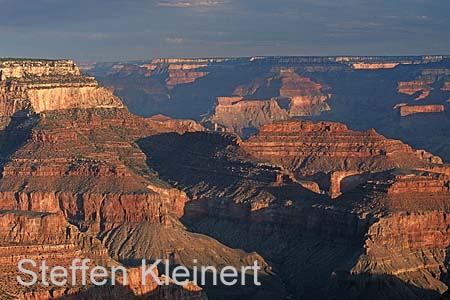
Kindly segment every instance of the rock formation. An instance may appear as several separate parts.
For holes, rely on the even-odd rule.
[[[211,119],[211,122],[216,126],[223,127],[231,131],[244,135],[246,131],[251,132],[263,125],[271,122],[275,120],[284,120],[289,118],[288,112],[280,107],[278,102],[276,99],[266,100],[246,100],[242,97],[218,97],[218,105],[216,106],[214,115]]]
[[[419,81],[403,82],[399,82],[398,87],[398,92],[401,93],[406,94],[411,96],[412,95],[417,94],[415,93],[420,92],[420,96],[419,94],[415,99],[416,100],[420,100],[424,99],[429,96],[430,92],[433,90],[429,85],[434,82],[428,80],[426,81]]]
[[[410,95],[397,93],[398,75],[414,70],[422,75],[423,64],[443,63],[444,57],[388,58],[255,58],[239,60],[162,60],[146,65],[117,67],[111,78],[123,78],[135,84],[144,82],[151,93],[159,89],[171,96],[229,77],[225,89],[219,86],[212,96],[199,87],[195,92],[213,101],[220,95],[240,95],[218,99],[228,119],[236,118],[239,122],[220,125],[227,131],[261,126],[259,133],[245,141],[231,133],[208,132],[194,121],[182,121],[159,115],[147,119],[135,116],[120,106],[108,107],[91,100],[89,91],[84,98],[74,91],[73,106],[51,101],[48,106],[32,105],[28,97],[19,109],[5,104],[6,127],[0,134],[1,173],[0,184],[0,258],[5,261],[4,274],[15,276],[13,257],[36,255],[65,265],[74,256],[87,256],[105,264],[122,264],[130,268],[133,280],[120,291],[113,288],[76,290],[43,288],[19,290],[7,276],[2,276],[1,298],[47,299],[53,295],[62,299],[134,299],[229,299],[235,297],[259,299],[436,299],[446,290],[449,234],[448,227],[450,168],[439,158],[426,151],[418,151],[399,140],[386,138],[375,130],[353,131],[357,112],[370,111],[374,114],[384,110],[385,127],[397,128],[390,121],[401,119],[391,111],[396,102],[411,104]],[[174,264],[189,265],[199,255],[200,263],[220,266],[226,263],[238,266],[257,259],[264,267],[260,274],[265,279],[262,287],[229,288],[205,286],[203,291],[193,284],[183,287],[143,288],[132,266],[141,259],[169,258]],[[287,120],[270,124],[273,118],[291,118],[289,109],[298,97],[293,114],[304,113],[306,108],[331,105],[330,119],[348,114],[353,126],[327,121],[320,122]],[[170,65],[185,72],[210,72],[200,80],[170,88],[167,84]],[[55,70],[41,76],[13,77],[23,71],[9,71],[4,83],[31,79],[29,90],[33,95],[32,83],[60,76],[80,80],[81,75]],[[383,98],[372,88],[367,95],[367,86],[383,72],[397,72],[386,79],[390,88],[389,97]],[[376,64],[400,63],[392,69],[354,69],[353,63]],[[436,96],[446,95],[440,85],[445,77],[440,77],[424,103]],[[361,105],[341,113],[339,109],[358,100]],[[350,85],[354,94],[350,98],[345,92]],[[27,62],[33,65],[44,65],[48,62]],[[238,64],[240,73],[229,65]],[[402,118],[400,122],[409,122],[413,118]],[[325,91],[331,86],[332,98]],[[310,109],[306,114],[317,114]],[[247,114],[238,114],[242,108]]]
[[[33,123],[28,135],[22,136],[23,127],[7,128],[3,133],[2,142],[13,143],[10,137],[21,136],[25,139],[15,141],[19,148],[2,163],[0,186],[1,211],[0,248],[3,252],[3,259],[8,262],[1,274],[5,284],[0,288],[5,296],[26,299],[70,298],[75,299],[134,299],[141,295],[145,299],[205,299],[204,293],[198,290],[187,291],[174,287],[160,290],[156,285],[144,293],[136,293],[135,288],[93,288],[87,291],[71,287],[58,289],[41,286],[33,291],[18,287],[15,277],[18,259],[29,258],[45,259],[49,264],[68,266],[74,258],[89,258],[104,265],[119,264],[110,258],[108,249],[103,246],[98,238],[100,232],[111,229],[128,222],[164,223],[169,215],[181,216],[187,197],[181,192],[170,187],[151,174],[145,175],[145,157],[131,142],[143,135],[167,131],[182,132],[201,128],[187,122],[176,123],[172,120],[151,121],[135,117],[123,109],[111,109],[97,108],[86,110],[63,110],[43,112],[24,121]],[[19,121],[13,118],[12,123]],[[174,293],[179,296],[169,296]]]
[[[0,118],[10,117],[16,113],[22,111],[38,112],[53,110],[74,108],[76,107],[85,108],[105,107],[103,108],[123,107],[121,101],[106,89],[98,86],[98,84],[93,77],[81,75],[79,70],[72,61],[65,61],[14,60],[0,60]]]
[[[361,179],[367,179],[363,173],[388,170],[393,168],[422,167],[429,166],[429,160],[422,155],[414,152],[412,148],[399,141],[386,139],[375,131],[359,132],[351,131],[343,124],[328,122],[315,123],[306,121],[285,121],[266,125],[261,128],[258,134],[241,143],[242,147],[256,158],[273,162],[283,166],[292,172],[297,179],[302,180],[316,179],[323,190],[330,193],[334,198],[340,194],[341,183],[344,178],[353,178],[355,184],[359,184]]]
[[[403,117],[419,113],[436,113],[445,111],[445,106],[443,105],[414,105],[412,106],[406,105],[400,107],[400,115]]]
[[[332,297],[340,299],[398,299],[406,296],[412,299],[435,299],[447,289],[442,279],[446,273],[446,251],[448,244],[447,216],[450,197],[448,167],[421,151],[417,152],[401,142],[387,139],[373,131],[357,132],[349,130],[345,125],[328,122],[315,123],[288,121],[263,126],[258,134],[245,142],[227,133],[189,133],[178,137],[169,134],[145,139],[139,144],[152,158],[147,162],[165,179],[183,189],[193,200],[187,204],[184,218],[192,228],[217,238],[235,247],[257,251],[274,262],[282,279],[289,285],[296,298],[328,299]],[[314,183],[323,190],[327,180],[331,198],[314,189]],[[308,182],[297,177],[307,174]]]
[[[75,226],[68,223],[66,218],[62,214],[40,213],[28,211],[1,211],[0,220],[1,231],[0,236],[0,260],[2,264],[1,270],[2,276],[0,292],[2,299],[44,300],[49,299],[72,299],[76,300],[103,299],[207,299],[203,291],[191,283],[183,287],[167,286],[159,287],[152,277],[147,278],[147,284],[143,286],[140,270],[129,268],[127,272],[127,282],[122,277],[117,279],[122,282],[115,286],[96,287],[90,284],[84,288],[81,284],[81,276],[77,277],[78,286],[70,284],[62,286],[46,286],[40,282],[31,288],[27,288],[19,284],[15,279],[15,275],[19,273],[17,269],[18,262],[23,258],[32,259],[38,262],[45,261],[48,267],[61,266],[69,267],[74,259],[91,259],[89,266],[117,267],[121,265],[109,257],[107,249],[101,243],[92,231],[82,232]],[[39,270],[31,268],[36,272]]]
[[[278,73],[270,77],[262,79],[258,78],[249,85],[239,85],[233,93],[240,96],[222,97],[218,97],[216,106],[213,115],[206,120],[220,127],[224,127],[243,136],[247,136],[249,131],[251,132],[265,124],[280,120],[285,120],[294,117],[317,115],[324,111],[330,110],[329,106],[326,102],[331,96],[324,93],[325,87],[313,81],[309,78],[300,76],[291,68],[278,70]],[[269,95],[273,97],[266,100],[254,100],[256,95],[263,97]]]
[[[289,115],[292,117],[298,116],[317,115],[324,111],[330,110],[329,105],[325,102],[329,99],[329,95],[323,94],[322,90],[326,88],[306,77],[302,77],[295,73],[295,71],[291,69],[286,70],[281,70],[281,77],[282,85],[280,89],[280,97],[290,99],[289,110]]]
[[[175,59],[154,59],[150,64],[146,64],[143,66],[150,71],[145,76],[151,76],[155,74],[159,74],[163,72],[168,72],[168,77],[165,82],[168,88],[171,89],[178,85],[186,84],[195,82],[198,79],[208,75],[208,72],[196,71],[196,70],[209,66],[207,65],[215,60],[203,60]]]
[[[73,61],[69,60],[44,60],[22,59],[0,59],[0,65],[1,77],[2,81],[11,78],[21,79],[27,77],[67,76],[81,76],[80,71]]]
[[[443,84],[442,89],[444,91],[450,91],[450,82],[444,82],[444,86]]]
[[[104,234],[128,223],[155,224],[170,224],[170,217],[181,217],[184,212],[184,206],[188,198],[185,194],[171,187],[162,181],[146,167],[146,156],[132,143],[139,138],[164,132],[182,133],[188,130],[202,129],[191,124],[168,119],[147,120],[134,116],[122,109],[97,110],[57,111],[41,113],[26,142],[9,159],[3,166],[2,177],[0,181],[1,209],[8,210],[56,213],[64,215],[70,222],[85,230],[89,230],[97,234]],[[121,260],[128,260],[132,256],[139,260],[139,253],[134,251],[116,257],[112,248],[110,254]],[[177,232],[184,237],[187,233],[178,228]],[[121,243],[122,239],[116,238],[113,243]],[[164,251],[171,251],[168,246]],[[145,247],[143,242],[139,247]]]
[[[370,70],[387,69],[391,69],[401,64],[401,63],[394,62],[388,63],[390,62],[386,63],[353,63],[352,66],[355,69]]]
[[[374,56],[304,57],[257,57],[207,59],[155,59],[141,62],[96,64],[85,70],[123,99],[128,108],[133,112],[146,117],[156,114],[163,114],[177,118],[191,118],[202,122],[208,128],[235,132],[244,137],[251,135],[263,124],[290,118],[309,118],[342,122],[357,130],[366,130],[372,127],[384,135],[405,141],[416,148],[422,148],[439,155],[449,162],[449,142],[446,129],[450,124],[450,119],[446,113],[422,113],[411,118],[399,118],[400,110],[391,110],[400,103],[408,106],[427,105],[443,105],[447,111],[449,95],[447,88],[450,67],[448,56],[403,56],[381,57]],[[232,97],[239,96],[244,98],[233,105],[218,101],[219,97]],[[287,98],[280,97],[280,90],[297,94]],[[434,132],[439,138],[432,137],[428,132]]]
[[[413,95],[418,94],[415,100],[417,101],[422,100],[427,98],[434,89],[434,85],[441,80],[446,77],[450,75],[450,69],[423,69],[420,75],[417,79],[413,81],[403,82],[398,82],[398,92],[412,96]],[[446,84],[444,81],[442,88],[443,91],[445,91]]]
[[[243,294],[256,299],[270,299],[274,295],[286,295],[286,290],[267,262],[257,253],[230,248],[209,237],[189,232],[178,220],[185,215],[185,206],[190,199],[187,194],[161,179],[158,174],[147,165],[148,156],[144,154],[136,142],[141,139],[164,134],[179,136],[187,132],[204,131],[203,127],[191,120],[176,120],[161,115],[146,119],[133,115],[123,108],[120,101],[105,90],[119,104],[115,107],[98,105],[96,89],[86,91],[86,98],[80,97],[79,86],[71,92],[73,104],[67,107],[45,94],[44,101],[49,100],[54,109],[37,110],[36,103],[27,108],[26,114],[13,113],[6,127],[0,134],[0,153],[2,158],[0,166],[0,258],[8,262],[2,270],[2,279],[5,283],[0,289],[0,295],[6,299],[140,299],[204,300],[209,292],[217,296],[213,299],[227,299],[234,294]],[[260,288],[255,286],[241,287],[235,290],[207,285],[204,290],[192,283],[185,286],[172,285],[167,287],[152,285],[145,287],[139,286],[140,279],[133,267],[136,262],[142,259],[156,260],[166,258],[171,259],[171,267],[181,263],[191,267],[194,259],[205,265],[211,265],[220,268],[230,263],[238,268],[258,260],[263,267],[259,275],[269,284]],[[65,287],[61,288],[42,286],[30,288],[18,287],[15,278],[18,259],[29,256],[47,260],[50,264],[68,266],[73,258],[89,258],[101,265],[125,265],[132,274],[132,282],[124,286],[90,287]],[[61,72],[60,79],[75,80],[72,75],[58,69],[31,81],[28,92],[33,93],[31,85],[45,77],[54,78]],[[45,62],[26,62],[34,66]],[[5,95],[6,103],[10,103],[9,93]],[[91,99],[88,107],[83,99]]]

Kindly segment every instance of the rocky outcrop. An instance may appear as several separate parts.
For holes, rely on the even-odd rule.
[[[2,164],[0,184],[1,213],[0,218],[0,260],[5,261],[1,273],[4,281],[0,293],[4,299],[77,299],[206,299],[204,292],[192,285],[188,287],[165,287],[147,286],[144,291],[139,285],[100,288],[90,287],[54,287],[38,286],[29,290],[19,286],[15,279],[18,259],[25,258],[45,259],[50,266],[59,265],[68,267],[74,258],[90,258],[93,263],[109,266],[119,263],[110,258],[109,250],[104,247],[98,237],[101,232],[115,228],[126,223],[163,223],[171,216],[182,216],[187,195],[163,182],[145,168],[146,157],[132,142],[140,137],[167,131],[180,133],[196,129],[194,123],[167,119],[154,121],[135,117],[123,109],[98,109],[50,111],[31,117],[34,125],[24,141],[18,141],[20,148]],[[2,137],[16,136],[23,128],[7,128]]]
[[[34,85],[28,87],[29,89],[26,93],[31,105],[33,111],[38,113],[44,111],[77,108],[104,108],[123,107],[119,99],[115,97],[107,90],[105,88],[99,87],[95,84],[86,86],[56,85],[52,83],[51,88],[47,85],[44,86]]]
[[[114,263],[108,256],[106,250],[94,236],[88,233],[81,233],[78,228],[68,223],[62,214],[39,213],[27,211],[1,211],[0,220],[0,260],[2,265],[0,269],[2,274],[0,293],[3,299],[49,299],[53,296],[57,297],[69,291],[69,287],[47,287],[40,283],[32,289],[20,285],[15,278],[18,273],[17,265],[20,260],[24,258],[40,261],[45,260],[49,267],[59,265],[68,267],[73,259],[83,257],[96,261],[105,266]]]
[[[81,75],[79,70],[72,61],[12,60],[4,60],[0,62],[0,71],[2,80],[0,82],[0,116],[5,117],[9,117],[18,112],[23,110],[38,113],[44,111],[74,108],[89,108],[102,107],[106,108],[119,107],[123,107],[121,101],[106,89],[99,87],[94,78]]]
[[[398,92],[401,93],[409,95],[413,95],[419,92],[421,93],[414,99],[416,100],[420,100],[424,99],[429,96],[430,92],[434,89],[428,85],[434,82],[427,80],[429,81],[419,81],[403,82],[399,82],[398,87]]]
[[[166,81],[167,87],[172,88],[178,85],[191,83],[195,82],[198,78],[201,78],[209,74],[207,73],[209,72],[192,72],[180,70],[175,70],[177,71],[170,71],[169,76],[169,77]]]
[[[186,132],[197,131],[202,131],[206,129],[196,122],[192,120],[185,120],[175,119],[162,115],[156,115],[151,117],[147,118],[148,121],[152,121],[165,131],[169,131],[176,132],[182,134]]]
[[[0,231],[1,243],[20,244],[62,244],[73,238],[71,231],[76,232],[75,227],[69,225],[62,214],[42,213],[23,210],[8,211],[2,210],[0,217]]]
[[[447,289],[446,285],[439,278],[446,273],[445,264],[445,247],[439,246],[439,241],[445,241],[447,234],[443,233],[442,238],[435,236],[437,231],[441,229],[440,224],[430,223],[425,224],[421,222],[427,222],[440,219],[434,213],[427,216],[418,215],[406,216],[399,214],[395,214],[385,218],[369,229],[369,239],[365,245],[367,252],[360,256],[353,268],[344,276],[345,272],[337,272],[333,274],[339,285],[347,288],[352,285],[358,285],[365,291],[361,293],[353,291],[348,298],[355,299],[362,297],[372,299],[398,299],[398,297],[406,297],[410,299],[437,299],[438,295]],[[430,241],[426,246],[414,246],[399,237],[408,236],[414,240],[413,234],[418,239],[426,238]],[[396,287],[390,291],[379,286],[391,285]],[[415,225],[405,225],[409,222]]]
[[[309,78],[300,76],[291,68],[278,70],[278,73],[270,77],[262,79],[258,78],[249,85],[243,85],[239,86],[234,90],[234,94],[240,96],[218,97],[214,113],[211,117],[207,118],[206,121],[211,122],[217,127],[223,127],[242,136],[247,136],[263,125],[278,120],[285,120],[293,117],[317,115],[330,109],[329,105],[325,102],[330,98],[330,95],[324,93],[325,87],[320,84],[313,81]],[[263,93],[264,90],[274,90],[265,95],[272,95],[273,97],[267,100],[255,100],[255,96]]]
[[[210,121],[217,126],[223,127],[230,131],[243,135],[247,131],[251,132],[263,125],[274,121],[275,120],[284,120],[289,118],[288,112],[280,107],[276,99],[266,100],[245,100],[241,97],[218,97],[218,104],[215,109],[215,112]]]
[[[298,179],[312,179],[318,183],[322,190],[326,191],[335,197],[340,194],[342,180],[347,177],[347,185],[351,177],[357,185],[360,179],[367,179],[363,174],[367,172],[383,171],[395,168],[427,167],[431,166],[429,158],[399,141],[386,139],[375,131],[357,132],[349,130],[345,125],[331,122],[285,121],[265,125],[261,128],[258,134],[240,143],[244,149],[256,158],[270,161],[283,166],[295,174]],[[356,176],[358,173],[363,177]]]
[[[403,82],[398,82],[398,92],[412,96],[413,95],[420,92],[414,100],[422,100],[428,97],[434,89],[434,85],[439,81],[450,74],[450,69],[425,69],[421,71],[421,75],[417,77],[417,79],[413,81]],[[441,90],[445,91],[446,82],[445,81]]]
[[[190,83],[194,83],[198,79],[204,77],[209,74],[209,72],[199,71],[195,70],[200,69],[206,67],[211,63],[216,62],[220,62],[220,60],[211,60],[207,59],[203,60],[187,59],[153,59],[150,64],[147,64],[140,66],[146,68],[149,72],[146,73],[146,76],[156,75],[167,72],[168,76],[165,82],[166,86],[170,89],[174,88],[176,86]]]
[[[73,61],[69,60],[45,60],[23,59],[0,59],[0,72],[2,81],[3,81],[9,78],[16,78],[18,79],[27,77],[66,76],[81,76],[80,71]]]
[[[288,109],[290,117],[300,116],[317,115],[324,111],[330,110],[329,106],[326,102],[330,96],[322,92],[325,88],[321,84],[314,82],[309,78],[300,76],[291,69],[281,70],[280,76],[281,76],[282,85],[280,89],[280,97],[290,99],[289,110]]]
[[[443,87],[442,85],[442,90],[445,91],[450,91],[450,82],[444,82]]]
[[[399,108],[400,114],[403,117],[415,114],[426,113],[436,113],[445,111],[445,106],[443,105],[404,105]]]
[[[387,139],[373,130],[362,132],[353,131],[343,124],[332,122],[287,121],[264,125],[260,130],[258,134],[240,143],[244,149],[256,157],[276,162],[284,165],[304,169],[305,174],[315,172],[313,165],[321,166],[319,170],[325,172],[335,170],[350,170],[354,167],[361,170],[368,170],[372,168],[388,169],[397,166],[413,165],[425,163],[420,161],[411,147],[397,140]],[[366,160],[370,158],[376,158],[381,162],[365,166],[359,163],[358,159]],[[318,158],[310,160],[309,165],[304,165],[308,162],[307,158],[312,155]],[[323,156],[324,164],[315,161]],[[336,165],[332,167],[334,158],[338,161]]]
[[[70,61],[51,61],[33,60],[13,61],[0,61],[2,76],[3,117],[10,117],[10,121],[0,135],[1,150],[0,175],[0,245],[1,276],[0,299],[87,299],[177,299],[207,299],[205,294],[197,285],[159,287],[154,283],[145,287],[141,286],[135,270],[131,269],[132,281],[123,285],[102,287],[84,286],[80,283],[59,287],[40,284],[29,288],[20,286],[16,279],[18,261],[23,258],[45,261],[50,268],[55,265],[69,267],[73,259],[91,259],[91,265],[115,266],[120,264],[111,258],[109,251],[98,238],[100,234],[124,224],[165,224],[168,219],[183,216],[187,195],[162,181],[146,167],[146,157],[134,142],[141,137],[166,132],[183,133],[187,131],[204,130],[201,126],[190,120],[156,119],[144,119],[130,114],[123,106],[119,99],[103,88],[92,78],[81,75],[77,67]]]
[[[353,63],[352,66],[354,69],[361,70],[370,70],[387,69],[391,69],[401,64],[401,63],[392,62],[390,63]]]
[[[419,176],[411,174],[401,176],[397,176],[395,179],[395,183],[390,186],[387,193],[392,195],[399,194],[412,193],[415,191],[419,193],[443,193],[448,191],[447,180],[445,180],[445,176],[442,178],[434,178],[430,175],[426,176],[425,175]]]

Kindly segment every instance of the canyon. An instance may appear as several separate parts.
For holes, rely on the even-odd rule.
[[[158,171],[162,178],[183,189],[194,201],[187,203],[183,219],[192,229],[212,236],[229,245],[247,250],[256,250],[275,264],[280,276],[284,280],[296,299],[437,299],[447,288],[445,283],[448,240],[447,217],[449,196],[449,166],[442,164],[439,159],[414,150],[401,142],[387,139],[374,132],[362,133],[349,131],[344,125],[335,123],[316,124],[312,122],[285,121],[272,125],[265,125],[258,134],[246,141],[228,133],[187,133],[183,136],[167,135],[146,138],[142,143],[142,148],[153,157],[149,162],[151,167]],[[311,148],[313,144],[322,150]]]
[[[150,299],[154,300],[271,299],[437,299],[447,291],[450,232],[450,166],[446,162],[448,131],[435,130],[435,139],[420,134],[438,121],[445,127],[448,109],[431,114],[426,111],[403,116],[393,107],[399,103],[410,105],[447,105],[447,74],[442,65],[447,64],[448,57],[425,56],[421,57],[269,57],[201,59],[156,59],[149,62],[98,64],[81,72],[71,60],[0,60],[1,80],[0,100],[3,125],[0,136],[0,258],[2,262],[0,294],[2,299]],[[69,265],[71,260],[81,256],[103,266],[125,266],[131,279],[123,286],[87,287],[22,287],[15,281],[17,261],[24,257],[48,260],[50,265]],[[172,268],[180,264],[193,269],[195,259],[202,265],[242,267],[257,261],[261,266],[262,286],[199,286],[192,282],[182,286],[144,286],[137,268],[142,260],[169,259]],[[120,98],[131,103],[137,98],[150,103],[140,117],[129,111]],[[403,138],[412,129],[422,139],[411,145]],[[370,86],[378,78],[384,78],[388,89]],[[428,128],[416,128],[416,122],[428,122]],[[427,84],[400,84],[423,79]],[[424,99],[416,99],[424,90],[431,91]],[[401,124],[390,131],[388,136],[383,132],[394,124]],[[102,87],[91,75],[96,76],[107,87]],[[158,276],[164,279],[167,274],[158,269]]]
[[[176,118],[194,119],[209,129],[219,129],[225,132],[234,132],[245,138],[255,133],[264,124],[279,120],[298,119],[341,122],[348,125],[351,129],[363,131],[373,128],[385,136],[403,141],[415,148],[423,149],[441,156],[445,161],[450,162],[450,142],[447,128],[450,126],[449,105],[450,60],[448,56],[385,56],[275,57],[210,58],[188,59],[178,58],[155,59],[147,61],[128,63],[100,63],[92,65],[83,71],[93,76],[123,99],[124,103],[132,112],[145,117],[161,113]],[[178,83],[172,80],[178,71],[185,72]]]
[[[19,286],[15,278],[18,261],[23,258],[36,258],[47,261],[48,265],[68,265],[71,260],[78,257],[89,258],[101,265],[124,265],[133,272],[134,261],[142,259],[166,259],[186,255],[191,259],[195,258],[194,253],[202,251],[209,264],[218,265],[224,261],[242,266],[248,254],[229,248],[205,236],[189,233],[177,220],[183,213],[184,206],[188,199],[185,194],[161,180],[147,168],[145,156],[134,141],[144,137],[165,132],[180,133],[205,129],[193,121],[164,118],[144,119],[131,114],[121,105],[120,100],[104,89],[106,95],[119,103],[116,107],[106,107],[99,102],[95,90],[90,90],[86,99],[76,92],[71,94],[80,106],[67,108],[64,102],[59,102],[61,106],[38,112],[33,105],[27,107],[26,111],[9,115],[9,110],[2,112],[9,120],[1,134],[1,152],[2,156],[0,186],[1,234],[1,248],[3,265],[1,294],[3,299],[135,299],[206,299],[205,291],[194,284],[182,287],[174,285],[162,288],[155,285],[141,287],[138,271],[131,286],[98,288],[91,287],[66,288],[39,286],[28,289]],[[64,79],[64,70],[59,70],[51,80]],[[152,248],[146,246],[153,237],[159,237]],[[30,68],[27,61],[22,63],[25,70]],[[132,244],[136,238],[131,233],[135,234],[137,240],[144,243]],[[33,62],[31,68],[45,62]],[[29,95],[33,93],[33,87],[28,86]],[[51,72],[42,76],[53,77]],[[174,235],[178,243],[172,244]],[[68,79],[75,80],[69,72]],[[153,235],[147,230],[153,227]],[[217,257],[210,252],[222,254]],[[30,101],[24,97],[21,101]]]

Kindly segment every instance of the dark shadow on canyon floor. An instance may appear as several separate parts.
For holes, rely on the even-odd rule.
[[[139,140],[138,144],[146,155],[149,168],[157,172],[160,177],[188,194],[192,200],[186,204],[184,216],[182,220],[189,230],[211,236],[227,246],[261,254],[273,267],[273,271],[280,276],[288,290],[292,295],[290,299],[343,300],[433,300],[439,297],[438,292],[418,288],[394,276],[366,274],[350,274],[351,269],[364,250],[363,246],[368,226],[374,221],[369,217],[362,221],[348,210],[334,210],[322,209],[331,203],[327,196],[314,193],[298,185],[288,181],[280,185],[275,184],[277,167],[263,164],[253,160],[240,150],[232,135],[196,132],[180,135],[171,133],[154,136]],[[263,205],[268,198],[272,203],[267,206]]]

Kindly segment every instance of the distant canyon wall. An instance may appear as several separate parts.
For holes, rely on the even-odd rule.
[[[237,133],[245,138],[253,134],[264,124],[279,120],[296,119],[306,119],[336,121],[348,124],[352,129],[365,130],[373,128],[384,135],[405,141],[415,147],[437,154],[450,162],[450,141],[446,131],[450,123],[449,111],[450,101],[450,57],[441,55],[426,55],[422,56],[337,56],[315,57],[269,57],[261,56],[234,58],[164,58],[132,63],[95,64],[85,71],[94,76],[121,97],[132,112],[146,116],[162,114],[174,117],[193,118],[212,130]],[[440,138],[432,138],[429,132],[433,132]]]

